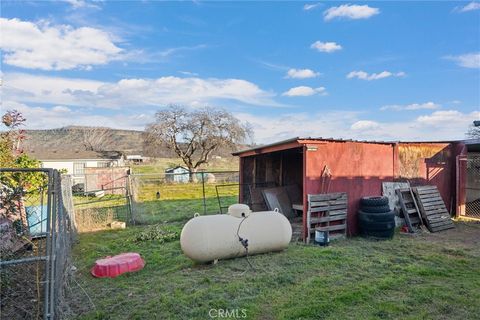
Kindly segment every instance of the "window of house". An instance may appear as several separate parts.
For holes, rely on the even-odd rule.
[[[73,165],[73,174],[76,175],[84,175],[85,173],[85,163],[83,162],[74,162]]]
[[[109,162],[103,161],[105,162],[99,162],[97,163],[97,167],[102,168],[110,167],[109,166]]]

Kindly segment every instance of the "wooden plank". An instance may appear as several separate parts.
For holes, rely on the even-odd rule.
[[[320,207],[310,208],[310,211],[311,213],[322,212],[336,210],[340,210],[348,208],[344,205],[338,205],[334,206]]]
[[[435,215],[443,213],[448,213],[446,209],[438,208],[439,209],[428,210],[430,211],[426,212],[427,216]]]
[[[343,215],[331,216],[316,218],[311,218],[311,224],[323,223],[327,222],[343,220],[347,218],[347,215],[345,214]]]
[[[338,200],[347,198],[347,194],[345,193],[333,193],[329,194],[309,194],[308,197],[308,201],[311,202],[328,200],[332,200],[336,199]]]
[[[347,209],[345,208],[346,209],[338,210],[333,210],[329,211],[329,213],[331,216],[336,215],[347,214]]]
[[[413,233],[414,231],[409,215],[408,210],[403,200],[403,196],[404,192],[401,192],[400,189],[397,189],[396,191],[399,201],[401,209],[403,213],[404,218],[408,229],[410,233]]]
[[[345,205],[347,204],[347,200],[345,199],[341,199],[339,200],[334,200],[316,201],[311,201],[310,204],[311,207],[324,206],[332,205],[345,204]]]
[[[335,225],[323,227],[319,227],[315,228],[315,230],[322,231],[335,231],[342,230],[346,229],[346,224],[341,224],[339,225]]]
[[[422,191],[433,190],[433,189],[437,190],[437,187],[434,185],[422,185],[424,186],[419,186],[415,187],[417,190]]]
[[[443,201],[443,198],[441,197],[436,196],[432,197],[420,197],[420,198],[424,204],[425,203],[436,201]]]
[[[303,211],[303,204],[292,204],[292,207],[294,210]]]
[[[421,195],[436,194],[434,193],[438,192],[438,189],[430,189],[424,190],[426,189],[419,189],[419,187],[417,187],[417,192]]]
[[[423,207],[427,209],[428,208],[439,207],[443,207],[441,208],[445,207],[445,205],[443,201],[438,201],[434,202],[424,203]]]

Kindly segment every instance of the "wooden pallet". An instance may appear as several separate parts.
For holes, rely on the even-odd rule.
[[[407,226],[410,233],[414,233],[416,228],[423,225],[422,218],[421,214],[419,209],[414,195],[411,188],[403,188],[397,189],[395,191],[398,197],[399,202],[401,210]]]
[[[327,231],[330,239],[333,239],[341,237],[346,237],[347,225],[347,211],[348,201],[346,193],[332,193],[328,194],[309,194],[307,197],[308,201],[307,222],[307,235],[306,240],[308,244],[310,241],[311,235],[315,233],[315,230],[323,231]]]
[[[444,202],[436,186],[417,186],[419,187],[412,188],[414,192],[419,209],[428,229],[432,232],[437,232],[455,227],[451,219],[450,214],[447,210]]]

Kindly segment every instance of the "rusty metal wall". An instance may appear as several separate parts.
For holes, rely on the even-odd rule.
[[[348,198],[348,234],[352,235],[357,233],[357,223],[356,215],[359,205],[359,200],[362,196],[377,195],[381,195],[381,183],[384,181],[392,181],[394,173],[393,152],[392,145],[386,144],[377,144],[354,142],[329,142],[314,144],[317,149],[310,147],[306,152],[306,172],[304,184],[304,194],[314,194],[323,192],[327,193],[336,192],[347,192]],[[322,180],[321,175],[326,165],[330,169],[331,177],[328,186],[321,190]]]
[[[455,167],[456,149],[454,144],[446,143],[400,143],[398,149],[398,172],[396,178],[401,181],[409,181],[412,186],[429,184],[430,185],[436,185],[449,211],[454,211],[455,195]]]

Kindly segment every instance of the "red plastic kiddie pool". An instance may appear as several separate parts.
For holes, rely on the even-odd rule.
[[[143,269],[145,262],[138,253],[124,253],[111,257],[107,257],[96,261],[95,264],[91,270],[91,273],[93,276],[101,278],[106,277],[114,278],[124,273],[137,271]]]

